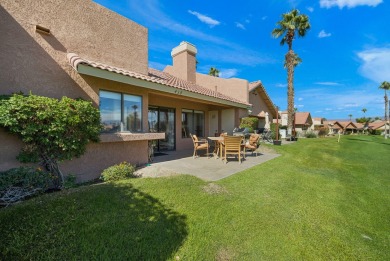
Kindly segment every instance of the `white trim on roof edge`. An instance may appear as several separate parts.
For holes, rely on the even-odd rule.
[[[82,64],[79,64],[75,69],[78,73],[82,74],[96,77],[132,85],[149,89],[161,91],[167,93],[208,101],[230,106],[248,109],[252,107],[247,105],[233,102],[192,92],[168,86],[158,83],[151,82],[140,79],[134,78],[113,72],[108,71],[101,69]]]

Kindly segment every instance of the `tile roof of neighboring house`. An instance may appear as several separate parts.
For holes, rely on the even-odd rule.
[[[330,125],[334,125],[335,121],[323,121],[324,126]]]
[[[351,129],[355,129],[358,127],[351,121],[338,121],[334,123],[338,123],[344,130],[346,128]]]
[[[295,115],[295,124],[298,125],[303,125],[307,124],[310,125],[313,123],[308,122],[311,117],[310,118],[310,113],[308,112],[296,112]]]
[[[272,115],[275,117],[277,116],[276,108],[266,91],[260,80],[258,81],[256,81],[249,83],[249,92],[256,91],[254,90],[259,89],[260,91],[259,93],[260,95],[264,100],[267,105],[271,110]],[[263,116],[257,115],[261,117]]]
[[[361,123],[354,123],[358,130],[359,129],[364,129],[365,125]]]
[[[73,53],[68,53],[67,56],[69,62],[71,66],[77,70],[77,66],[81,64],[115,73],[120,74],[134,78],[144,80],[150,82],[161,84],[167,86],[173,87],[178,89],[200,94],[228,101],[242,104],[250,106],[250,104],[248,103],[223,94],[178,78],[168,73],[149,68],[148,75],[146,75],[113,66],[108,65],[98,62],[91,61],[83,58]]]
[[[376,130],[374,129],[378,129],[384,126],[385,125],[385,121],[378,121],[370,123],[369,123],[368,127],[371,129]]]

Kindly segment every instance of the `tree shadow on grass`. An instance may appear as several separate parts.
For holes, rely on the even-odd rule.
[[[186,217],[168,208],[157,199],[135,188],[129,183],[123,184],[102,184],[39,197],[26,203],[3,210],[0,214],[0,234],[4,235],[0,249],[0,255],[9,260],[71,260],[75,259],[86,260],[165,260],[170,259],[183,243],[187,235]]]

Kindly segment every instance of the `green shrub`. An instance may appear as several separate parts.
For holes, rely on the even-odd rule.
[[[272,139],[275,140],[276,140],[276,128],[277,124],[276,123],[271,123],[270,125],[270,129],[272,132]],[[279,133],[278,137],[280,141],[281,139],[280,131],[279,131]],[[279,127],[278,129],[280,130],[281,128],[281,124],[279,124],[278,123]]]
[[[316,133],[312,131],[308,131],[307,133],[306,131],[305,137],[308,138],[317,138],[317,134]]]
[[[30,162],[41,162],[52,174],[57,176],[55,186],[59,188],[63,186],[64,178],[62,172],[60,171],[58,163],[64,160],[70,160],[83,155],[89,142],[98,142],[101,128],[100,118],[100,114],[97,108],[89,101],[76,100],[64,97],[60,100],[51,98],[33,95],[26,96],[19,94],[15,94],[7,99],[0,99],[0,126],[10,132],[18,135],[25,144],[25,146],[19,155],[18,160],[25,163]]]
[[[106,182],[109,181],[113,181],[123,179],[131,178],[135,178],[136,176],[134,175],[135,167],[129,163],[125,162],[122,162],[122,163],[112,166],[104,170],[101,175],[100,179]]]
[[[382,131],[380,130],[370,130],[370,134],[373,135],[381,135],[382,133]]]
[[[326,127],[320,127],[318,131],[318,136],[323,137],[327,135],[328,135],[329,131],[330,130]]]
[[[0,172],[0,204],[5,205],[14,203],[24,199],[25,197],[30,196],[46,191],[52,183],[52,178],[50,174],[41,170],[30,167],[20,167],[16,168],[13,168],[6,171]]]
[[[68,189],[71,188],[77,187],[76,178],[76,176],[72,174],[70,174],[66,176],[64,180],[64,188]]]
[[[249,132],[253,132],[258,126],[258,118],[252,117],[245,117],[241,119],[241,123],[239,127],[242,128],[248,128],[249,130]]]

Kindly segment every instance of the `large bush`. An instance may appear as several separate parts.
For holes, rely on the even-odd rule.
[[[308,138],[317,138],[317,134],[313,131],[308,131],[305,133],[305,137]]]
[[[125,162],[122,162],[122,163],[112,166],[104,170],[101,175],[100,179],[107,182],[108,181],[113,181],[130,178],[135,178],[136,176],[134,175],[135,167],[129,163]]]
[[[51,98],[33,95],[24,96],[19,94],[16,94],[7,99],[0,100],[0,125],[10,132],[18,135],[26,145],[17,158],[22,162],[40,162],[43,167],[58,178],[57,187],[61,187],[64,181],[64,178],[58,166],[58,162],[64,160],[70,160],[75,157],[79,157],[86,151],[86,146],[90,141],[94,142],[98,141],[101,128],[99,111],[93,106],[91,102],[80,100],[76,100],[64,97],[60,100]]]
[[[245,117],[241,119],[240,128],[248,128],[250,132],[253,132],[258,126],[258,118],[254,117]]]
[[[325,127],[320,127],[318,131],[318,136],[323,137],[329,134],[329,128]]]
[[[38,193],[43,192],[49,187],[52,181],[50,174],[39,169],[34,168],[30,167],[21,167],[17,168],[14,168],[6,171],[0,172],[0,204],[4,205],[16,202],[25,198],[25,197],[34,195]]]

